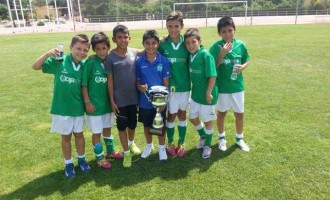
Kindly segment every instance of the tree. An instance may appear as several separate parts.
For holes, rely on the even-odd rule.
[[[8,10],[7,5],[1,3],[0,6],[0,19],[3,20],[8,19]]]

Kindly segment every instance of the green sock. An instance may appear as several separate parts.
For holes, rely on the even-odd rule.
[[[103,148],[101,143],[96,143],[98,144],[95,144],[93,148],[95,156],[96,159],[98,160],[103,158],[104,156]]]
[[[168,128],[167,126],[166,130],[168,142],[169,144],[173,143],[174,139],[174,129],[175,131],[174,127],[172,128]]]
[[[205,146],[211,147],[212,138],[212,134],[206,134],[205,137]]]
[[[113,137],[103,137],[104,141],[106,145],[107,154],[108,153],[112,153],[114,151],[115,147],[115,146],[114,142]]]
[[[179,137],[179,141],[178,142],[180,145],[185,143],[185,139],[187,127],[185,126],[178,126]]]
[[[200,138],[205,139],[205,135],[206,135],[204,128],[199,129],[201,130],[197,130],[199,134]]]

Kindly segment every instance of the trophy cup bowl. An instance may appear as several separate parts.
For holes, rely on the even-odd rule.
[[[156,110],[156,114],[154,120],[153,118],[152,130],[151,128],[150,132],[157,135],[162,135],[162,128],[164,127],[163,118],[161,115],[161,113],[159,111],[161,107],[165,107],[167,103],[167,100],[169,92],[166,86],[153,86],[148,89],[149,96],[148,100],[152,102],[151,103]]]

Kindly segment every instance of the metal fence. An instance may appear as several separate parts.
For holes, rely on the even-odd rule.
[[[112,15],[106,16],[102,15],[88,16],[87,18],[89,23],[97,23],[118,22],[116,21],[123,22],[130,21],[159,20],[163,19],[161,14],[155,14],[152,19],[146,17],[146,15],[132,15],[118,16]],[[245,11],[224,11],[222,12],[191,12],[183,13],[186,19],[205,18],[206,16],[209,18],[219,18],[224,16],[239,17],[245,17]],[[284,9],[280,10],[249,10],[246,15],[249,17],[265,16],[296,16],[296,9],[289,9],[283,10]],[[330,15],[330,9],[326,10],[298,10],[297,15]],[[167,17],[164,15],[164,19]]]

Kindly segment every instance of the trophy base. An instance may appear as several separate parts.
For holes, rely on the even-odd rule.
[[[165,130],[164,132],[163,129],[164,128],[156,128],[152,127],[151,129],[150,127],[149,134],[154,135],[160,136],[164,135]]]

